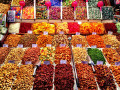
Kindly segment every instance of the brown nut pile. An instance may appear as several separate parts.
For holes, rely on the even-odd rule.
[[[5,64],[12,60],[14,60],[15,63],[18,64],[20,63],[24,55],[24,50],[21,48],[15,48],[11,50],[8,55],[6,59],[5,60]]]
[[[116,90],[116,86],[114,80],[113,79],[112,72],[111,74],[110,70],[107,66],[103,65],[97,65],[93,68],[95,68],[95,74],[97,78],[98,85],[99,85],[101,90]]]
[[[112,35],[103,35],[102,37],[104,41],[105,44],[107,45],[111,45],[112,48],[118,48],[120,46],[120,42],[117,40],[116,36]]]
[[[109,64],[114,65],[115,65],[115,62],[119,62],[120,60],[120,56],[116,51],[115,49],[109,48],[104,48],[102,51]]]
[[[8,63],[6,64],[0,68],[0,90],[10,90],[12,84],[16,75],[17,75],[18,69],[19,68],[16,64]]]
[[[97,87],[96,82],[94,77],[94,73],[93,72],[92,67],[87,64],[79,63],[81,64],[76,64],[77,74],[79,81],[79,89],[82,90],[97,90]]]
[[[4,44],[8,44],[9,47],[17,47],[19,40],[20,42],[21,35],[9,34],[11,35],[8,35],[4,43]]]
[[[120,55],[120,48],[116,48],[117,53]]]
[[[69,43],[67,36],[65,35],[59,34],[61,35],[54,35],[54,36],[53,40],[52,45],[56,47],[60,46],[60,44],[64,44],[68,45]]]
[[[88,45],[87,41],[85,37],[86,36],[78,35],[74,35],[73,37],[72,35],[72,40],[71,41],[72,45],[76,47],[77,44],[82,44],[82,47],[87,47]]]
[[[115,79],[116,79],[116,81],[120,88],[120,66],[110,66],[110,70],[111,69]]]
[[[83,61],[88,61],[87,58],[87,53],[86,49],[77,47],[76,47],[72,49],[74,58],[74,62],[77,63],[81,63]]]
[[[5,60],[5,59],[7,56],[10,50],[9,48],[5,47],[0,47],[0,64],[3,64]]]
[[[30,90],[32,88],[34,79],[33,75],[34,69],[33,65],[22,65],[19,70],[15,81],[14,80],[14,84],[12,86],[12,90]]]

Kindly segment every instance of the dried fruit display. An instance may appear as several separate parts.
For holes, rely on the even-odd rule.
[[[52,44],[53,36],[47,35],[40,35],[37,37],[38,39],[36,43],[38,46],[39,47],[46,47],[46,44]]]
[[[67,47],[69,43],[67,36],[68,35],[64,35],[60,34],[61,35],[54,35],[53,42],[52,40],[52,45],[56,47],[60,46],[60,44],[65,44]]]
[[[103,61],[103,65],[104,63],[105,65],[106,61],[102,53],[102,51],[96,48],[88,48],[87,52],[88,50],[88,54],[94,63],[95,64],[97,64],[97,61]]]
[[[28,61],[31,61],[32,64],[35,64],[38,60],[39,62],[40,49],[41,48],[35,47],[33,48],[29,48],[26,50],[22,60],[22,63],[25,64],[27,60]]]
[[[29,23],[21,23],[20,26],[19,33],[27,33],[29,29],[30,31],[31,29],[31,25],[33,24]]]
[[[97,87],[96,82],[94,76],[94,74],[92,70],[92,67],[87,64],[79,63],[81,64],[76,64],[77,74],[79,81],[79,89],[82,90],[97,90]]]
[[[13,60],[15,64],[19,64],[21,61],[24,55],[24,50],[21,48],[15,48],[11,50],[8,55],[6,59],[5,60],[5,64],[12,60]]]
[[[21,35],[10,34],[10,36],[9,34],[4,42],[4,44],[8,44],[9,47],[17,47],[19,40],[20,42]]]
[[[20,23],[13,23],[9,25],[9,33],[19,33],[20,25]]]
[[[117,28],[115,24],[116,23],[104,23],[104,24],[106,31],[106,32],[110,31],[114,31],[112,32],[115,33],[117,32]]]
[[[120,62],[120,57],[118,53],[117,53],[115,49],[109,48],[104,48],[102,51],[109,64],[114,65],[115,65],[115,62]]]
[[[30,90],[32,88],[34,79],[33,74],[34,69],[33,65],[24,65],[20,66],[16,79],[13,84],[12,86],[12,90]]]
[[[32,47],[32,44],[36,44],[37,38],[34,34],[24,34],[21,38],[18,44],[23,44],[24,47]]]
[[[88,47],[88,43],[85,37],[86,36],[78,35],[74,35],[73,37],[72,35],[72,39],[71,42],[74,47],[78,46],[76,45],[78,44],[82,44],[82,47]]]
[[[76,47],[72,49],[73,53],[74,61],[76,63],[81,63],[83,61],[88,61],[87,58],[87,50],[83,48]],[[79,52],[79,53],[78,54],[78,52]]]
[[[4,65],[0,68],[0,90],[10,90],[10,89],[15,77],[17,74],[19,68],[16,64],[8,63]]]
[[[10,48],[4,47],[0,47],[0,64],[3,64],[10,50]]]
[[[72,66],[69,64],[58,64],[57,66],[56,64],[55,71],[55,79],[54,83],[55,87],[56,90],[73,90],[74,83],[74,79],[72,70]]]
[[[69,47],[57,47],[55,51],[55,62],[54,60],[55,64],[60,64],[60,60],[66,60],[68,64],[71,62],[71,51]]]
[[[25,0],[26,7],[27,6],[33,6],[34,4],[34,0]]]
[[[86,38],[88,42],[89,45],[91,46],[96,45],[98,49],[99,48],[104,48],[105,46],[104,41],[100,35],[88,35]]]
[[[120,48],[117,48],[116,50],[119,55],[120,55]]]
[[[45,7],[37,7],[36,10],[36,18],[39,19],[47,19],[47,8]]]
[[[103,65],[97,65],[93,68],[95,68],[95,76],[97,77],[97,81],[99,86],[101,90],[107,90],[105,89],[112,90],[116,90],[116,86],[114,80],[113,79],[112,72],[111,74],[110,70],[107,66]]]
[[[53,64],[55,59],[54,55],[55,57],[55,47],[42,47],[44,48],[40,48],[40,55],[39,59],[41,60],[41,64],[45,63],[43,62],[46,61],[50,61],[51,64]]]
[[[35,80],[34,84],[33,88],[34,86],[33,90],[39,90],[37,89],[42,90],[51,90],[53,86],[53,73],[54,69],[53,65],[44,65],[46,64],[42,65],[39,67],[38,68],[36,72],[36,76],[34,82]]]

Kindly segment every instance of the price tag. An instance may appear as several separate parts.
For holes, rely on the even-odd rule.
[[[20,48],[23,48],[23,44],[18,44],[19,49]]]
[[[60,44],[60,47],[65,47],[67,45],[63,44]]]
[[[79,21],[78,22],[79,25],[83,23]]]
[[[32,47],[37,47],[37,44],[32,44]]]
[[[69,40],[71,40],[71,37],[68,37]]]
[[[43,35],[48,35],[48,32],[46,31],[44,31]]]
[[[103,61],[97,61],[97,65],[101,65],[99,64],[103,65]]]
[[[92,35],[96,35],[96,32],[92,32]]]
[[[77,44],[76,47],[80,47],[81,49],[82,45],[83,44]]]
[[[108,31],[108,34],[112,35],[114,33],[112,31]]]
[[[32,34],[32,31],[30,30],[26,31],[30,34]]]
[[[9,60],[8,63],[13,63],[14,65],[15,61],[13,60]]]
[[[51,44],[46,44],[46,47],[51,47]]]
[[[106,45],[106,48],[111,48],[111,45]]]
[[[76,35],[80,35],[80,32],[76,32]]]
[[[64,34],[63,30],[62,32],[61,30],[59,34]]]
[[[44,61],[44,64],[49,65],[50,63],[50,61]]]
[[[65,60],[60,60],[60,64],[67,64],[67,61]]]
[[[82,61],[83,64],[88,64],[88,62],[86,61]]]
[[[12,34],[17,34],[14,32],[12,32]]]
[[[8,44],[3,44],[3,47],[8,47]]]
[[[115,65],[118,66],[120,65],[120,62],[115,62]]]
[[[31,61],[27,61],[26,60],[25,65],[32,64],[32,62]]]
[[[96,45],[92,45],[91,48],[97,48],[97,46]]]

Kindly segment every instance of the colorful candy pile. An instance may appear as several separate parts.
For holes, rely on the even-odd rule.
[[[59,0],[50,0],[51,2],[51,6],[60,6],[61,5],[61,1]]]
[[[41,48],[40,51],[40,55],[39,59],[41,60],[41,64],[45,63],[43,62],[46,61],[50,61],[51,64],[53,64],[54,62],[55,57],[54,59],[55,53],[55,47],[43,47],[45,48]]]
[[[36,47],[32,48],[29,48],[26,50],[22,60],[22,63],[25,64],[30,61],[32,64],[36,64],[37,61],[39,61],[40,49],[41,48],[36,48],[38,47],[34,48]]]
[[[101,36],[97,35],[89,35],[88,37],[87,35],[87,40],[89,45],[92,46],[96,45],[98,49],[99,48],[104,48],[105,46],[104,41]]]
[[[9,26],[9,33],[19,33],[20,25],[20,23],[11,23]]]
[[[76,22],[69,22],[68,25],[69,33],[73,33],[80,32],[79,28],[80,30],[79,25],[77,22]]]
[[[8,44],[9,47],[17,47],[19,40],[20,42],[21,35],[10,34],[10,36],[9,34],[4,42],[4,44]]]
[[[111,73],[109,68],[107,66],[103,65],[96,65],[95,68],[95,74],[97,78],[98,85],[100,86],[101,90],[106,90],[107,89],[112,90],[116,90],[116,86],[114,81],[113,78],[112,73]]]
[[[77,63],[81,63],[83,61],[88,61],[87,58],[87,53],[86,49],[77,47],[76,47],[72,49],[74,58],[74,61],[77,65]],[[79,52],[79,53],[78,54],[78,52]]]
[[[60,64],[61,59],[62,60],[66,60],[66,61],[69,65],[71,61],[71,51],[69,47],[57,47],[55,51],[55,61],[53,61],[57,64]]]
[[[81,64],[76,64],[77,73],[79,84],[79,86],[80,90],[89,90],[87,89],[92,90],[96,90],[97,88],[96,82],[94,76],[94,74],[92,70],[92,67],[87,64],[79,63]]]
[[[47,8],[45,7],[37,7],[36,10],[36,18],[39,19],[47,19]]]
[[[72,35],[72,39],[71,42],[74,47],[78,46],[76,45],[78,44],[82,44],[82,47],[87,47],[88,46],[87,41],[85,37],[86,36],[78,35],[74,35],[73,37]]]
[[[19,2],[24,0],[12,0],[12,4],[10,5],[15,6],[20,6]]]
[[[120,57],[118,53],[117,53],[115,49],[109,48],[105,48],[101,51],[103,51],[103,53],[109,64],[114,65],[115,65],[115,62],[120,62]]]
[[[111,31],[114,33],[118,32],[117,31],[117,28],[115,24],[116,23],[106,23],[104,24],[106,31],[106,32]]]
[[[53,36],[47,35],[40,35],[39,34],[38,39],[36,43],[38,46],[39,47],[46,47],[46,44],[52,44],[52,42]]]
[[[63,6],[71,6],[73,0],[64,0],[63,2]]]
[[[20,7],[11,7],[11,10],[15,10],[16,14],[15,18],[18,19],[20,19],[21,11]]]
[[[86,2],[83,0],[74,0],[77,1],[78,5],[78,6],[85,7],[86,6]]]
[[[60,10],[61,12],[60,7],[52,7],[50,8],[49,19],[56,19],[56,20],[60,19]]]
[[[36,0],[38,6],[45,6],[45,0]]]
[[[72,70],[72,66],[69,64],[58,64],[57,66],[56,64],[55,71],[55,79],[54,83],[56,90],[73,90],[74,83],[74,79]]]
[[[96,48],[88,48],[87,52],[88,50],[88,54],[94,63],[95,64],[97,64],[97,61],[103,61],[103,64],[105,64],[105,62],[106,62],[101,50],[100,50]]]
[[[44,89],[49,90],[51,90],[53,86],[53,73],[54,69],[53,65],[42,65],[39,67],[38,68],[36,72],[36,76],[34,82],[35,80],[34,84],[33,88],[35,89],[33,90],[39,90],[37,89],[42,90],[46,90]]]
[[[46,31],[50,34],[54,34],[55,32],[55,25],[54,24],[50,24],[46,22],[41,22],[43,23],[36,23],[32,24],[32,29],[34,34],[41,34],[45,31]]]
[[[32,6],[27,7],[23,8],[22,20],[23,19],[34,19],[34,7]]]
[[[21,22],[20,27],[19,33],[27,33],[28,30],[31,30],[31,25],[33,24],[29,23],[22,23]]]
[[[89,0],[88,3],[89,7],[97,7],[97,4],[99,0]]]
[[[25,5],[28,6],[33,6],[34,4],[34,0],[25,0]]]

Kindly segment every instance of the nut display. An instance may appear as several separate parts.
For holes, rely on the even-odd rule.
[[[10,48],[4,47],[0,47],[0,64],[3,64],[10,50]]]
[[[88,61],[87,58],[87,53],[86,49],[82,48],[76,47],[72,49],[74,58],[74,62],[77,63],[81,63],[83,61]],[[78,54],[78,52],[79,52],[79,53]]]
[[[52,40],[52,45],[56,47],[60,46],[60,44],[66,44],[67,47],[69,43],[67,36],[65,35],[59,34],[61,35],[54,35],[53,42]]]
[[[41,48],[35,47],[33,48],[29,48],[26,50],[22,60],[22,63],[25,64],[26,62],[27,61],[31,61],[32,64],[36,64],[37,61],[39,61],[40,49]]]
[[[7,4],[0,3],[0,13],[2,13],[7,14],[8,10],[9,10],[10,6],[11,5]]]
[[[20,23],[13,23],[9,25],[9,33],[19,33],[20,25]]]
[[[8,63],[4,65],[0,68],[0,90],[9,90],[10,89],[15,77],[17,74],[19,68],[16,64]]]
[[[99,86],[101,90],[107,90],[105,89],[112,90],[116,90],[116,86],[114,80],[113,79],[112,72],[111,74],[110,70],[107,66],[103,65],[97,65],[93,68],[95,68],[95,76],[97,77],[97,81]]]
[[[120,57],[118,53],[117,53],[115,49],[109,48],[104,48],[102,51],[105,57],[109,64],[114,65],[115,65],[115,62],[120,62]]]
[[[37,37],[38,39],[36,43],[38,46],[39,47],[46,47],[46,44],[52,44],[53,36],[47,35],[40,35]]]
[[[90,46],[95,45],[98,47],[96,48],[104,48],[105,46],[104,41],[100,35],[88,35],[86,38],[88,42],[88,43]]]
[[[79,82],[79,89],[82,90],[97,90],[97,87],[96,82],[94,76],[94,74],[92,70],[92,67],[87,64],[79,63],[81,64],[76,64],[77,74]]]
[[[82,47],[87,47],[88,46],[87,41],[85,37],[86,36],[78,35],[74,35],[73,37],[72,35],[72,39],[71,42],[74,47],[76,47],[77,44],[82,44]]]
[[[20,26],[19,33],[27,33],[29,29],[30,31],[31,29],[31,25],[33,24],[29,23],[21,23]]]
[[[55,47],[43,47],[45,48],[40,48],[40,55],[39,59],[41,60],[41,64],[45,63],[43,62],[46,61],[50,61],[51,64],[53,64],[54,62],[55,57],[54,59],[55,53]]]
[[[117,28],[115,24],[116,23],[106,23],[104,24],[106,31],[106,32],[111,31],[114,33],[118,32],[117,31]]]
[[[12,90],[21,90],[19,89],[26,90],[30,90],[32,88],[34,79],[33,76],[33,72],[34,70],[33,65],[22,65],[19,69],[16,79],[13,84],[12,86]]]
[[[45,7],[37,7],[36,10],[36,18],[39,19],[47,19],[47,8]]]
[[[45,6],[45,0],[36,0],[38,6]]]
[[[19,64],[21,61],[24,55],[24,50],[21,48],[15,48],[11,50],[8,55],[6,59],[5,60],[5,64],[12,60],[14,60],[15,65],[16,64]]]
[[[57,47],[55,51],[55,61],[54,61],[56,64],[60,64],[60,60],[66,60],[68,64],[71,62],[71,51],[69,47]]]
[[[32,44],[36,44],[37,38],[34,34],[24,34],[21,38],[18,44],[23,44],[24,47],[32,47]]]
[[[88,50],[88,54],[94,63],[95,64],[97,64],[97,61],[103,61],[103,64],[107,63],[106,62],[101,50],[100,50],[96,48],[88,48],[87,52]]]
[[[57,66],[56,64],[55,71],[55,79],[54,83],[55,87],[56,90],[73,90],[74,83],[74,79],[72,70],[72,66],[69,64],[58,64]]]
[[[9,34],[4,42],[4,44],[8,44],[9,47],[17,47],[19,40],[20,42],[21,35],[17,35],[11,34],[10,35]]]
[[[36,72],[36,76],[34,81],[36,81],[34,83],[33,90],[39,90],[37,89],[42,90],[51,90],[53,86],[53,73],[54,69],[53,65],[42,65],[39,67],[38,68]]]

